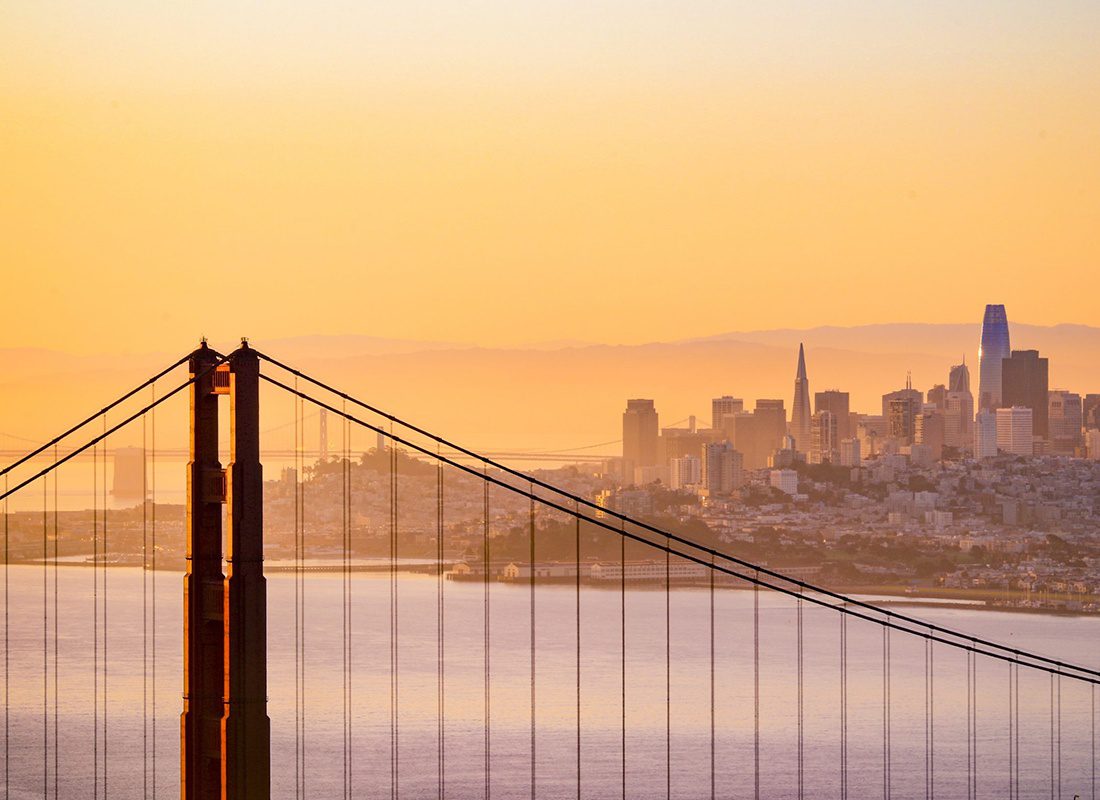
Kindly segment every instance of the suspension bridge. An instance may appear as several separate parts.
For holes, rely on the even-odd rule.
[[[4,797],[121,797],[250,800],[272,797],[639,798],[1096,797],[1095,644],[1082,639],[1074,658],[958,629],[949,612],[924,619],[819,586],[609,508],[424,429],[245,344],[225,356],[204,345],[3,469],[4,603]],[[107,500],[107,458],[114,441],[139,429],[144,459],[157,461],[156,414],[186,395],[190,413],[183,587],[157,572],[165,543],[154,476],[139,510],[140,569],[118,566],[108,556],[122,524]],[[289,514],[294,560],[265,576],[265,482],[261,464],[260,403],[290,410],[294,431],[292,487],[278,508]],[[304,479],[306,410],[324,410],[340,427],[335,495],[320,496]],[[93,481],[86,537],[61,527],[57,496],[65,469],[90,457]],[[351,454],[356,431],[384,444],[369,476],[353,471]],[[318,575],[308,556],[318,536],[337,543],[338,571]],[[381,533],[388,548],[366,572],[355,555],[364,532]],[[91,548],[82,570],[66,570],[61,552]],[[12,563],[16,536],[35,544],[35,557]],[[416,574],[404,572],[412,531],[419,537]],[[445,580],[458,546],[467,580]],[[10,500],[30,497],[40,511],[11,512]],[[512,580],[498,581],[492,565],[507,561]]]

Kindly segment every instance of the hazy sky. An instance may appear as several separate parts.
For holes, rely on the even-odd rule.
[[[725,330],[900,320],[977,321],[985,302],[1005,302],[1016,321],[1100,323],[1096,293],[1100,238],[1100,2],[674,2],[558,0],[469,2],[53,2],[6,0],[0,9],[0,346],[44,346],[80,350],[185,348],[201,333],[217,337],[344,333],[508,344],[561,338],[632,342],[710,334]]]

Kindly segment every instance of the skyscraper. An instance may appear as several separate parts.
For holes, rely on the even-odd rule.
[[[835,390],[829,390],[822,392],[817,392],[814,396],[814,414],[824,411],[829,411],[836,417],[837,441],[849,438],[854,434],[851,427],[850,402],[849,393]]]
[[[795,438],[795,448],[804,453],[809,451],[811,431],[811,410],[809,389],[803,345],[800,343],[794,391],[791,420],[791,435]]]
[[[1030,456],[1034,454],[1033,433],[1033,418],[1032,409],[1023,406],[1001,407],[996,413],[996,437],[998,450],[1018,456]]]
[[[1082,408],[1083,424],[1086,429],[1100,429],[1100,394],[1089,393],[1084,397]]]
[[[1054,454],[1074,455],[1082,443],[1082,404],[1080,394],[1056,389],[1048,392],[1048,416],[1049,436]]]
[[[811,443],[808,455],[808,464],[834,463],[838,461],[839,440],[837,437],[838,419],[830,410],[822,410],[814,414],[811,420]]]
[[[658,416],[652,399],[629,399],[623,417],[623,457],[624,478],[628,483],[633,480],[635,469],[658,465]]]
[[[978,405],[979,409],[995,409],[1004,404],[1002,396],[1002,361],[1010,356],[1010,342],[1007,318],[1004,305],[986,305],[982,329],[979,353],[979,392]]]
[[[949,378],[948,391],[953,392],[970,392],[970,374],[969,369],[965,363],[965,355],[961,364],[952,366],[949,373]]]
[[[722,427],[724,416],[734,414],[744,410],[744,404],[742,399],[726,395],[721,397],[712,399],[712,429],[716,431]]]
[[[998,451],[997,434],[997,423],[996,412],[986,409],[978,412],[975,422],[975,433],[974,458],[979,459],[990,458],[996,456]]]
[[[1002,363],[1002,403],[1004,407],[1020,406],[1030,408],[1032,412],[1033,435],[1047,439],[1048,431],[1048,405],[1049,371],[1048,359],[1040,357],[1037,350],[1014,350]]]

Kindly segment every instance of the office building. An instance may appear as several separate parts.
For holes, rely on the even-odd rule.
[[[789,469],[772,470],[769,474],[769,482],[772,487],[792,496],[798,494],[798,475],[797,471]]]
[[[851,426],[851,419],[849,393],[835,390],[829,390],[822,392],[817,392],[814,396],[814,412],[829,411],[835,416],[838,440],[849,438],[853,435],[854,430]]]
[[[629,399],[622,418],[623,426],[623,475],[632,480],[637,468],[655,466],[659,463],[658,456],[658,415],[652,399]]]
[[[671,459],[688,455],[699,456],[704,445],[714,440],[714,432],[706,429],[694,431],[690,428],[662,428],[658,444],[658,462],[666,465]]]
[[[1002,361],[1010,356],[1010,341],[1007,317],[1004,305],[986,305],[982,328],[979,355],[979,389],[978,404],[979,410],[999,408],[1003,404],[1002,389]]]
[[[944,410],[946,401],[947,387],[942,384],[935,384],[927,393],[927,403],[939,410]]]
[[[944,444],[961,452],[972,450],[973,445],[973,433],[974,403],[972,394],[968,391],[949,391],[945,397],[944,418]]]
[[[1048,392],[1048,428],[1051,453],[1074,456],[1082,443],[1082,403],[1080,395],[1064,390],[1055,389]]]
[[[1085,436],[1086,451],[1088,459],[1100,460],[1100,429],[1088,429]]]
[[[913,388],[912,385],[911,376],[907,375],[906,388],[882,395],[882,415],[885,420],[889,421],[890,417],[890,404],[895,400],[905,400],[909,402],[913,409],[915,409],[913,413],[919,412],[923,408],[924,400],[924,396],[922,392]]]
[[[1083,425],[1087,429],[1100,429],[1100,394],[1095,394],[1091,393],[1086,395],[1083,401],[1082,408]]]
[[[925,410],[915,416],[914,423],[914,443],[927,446],[932,461],[938,461],[942,459],[945,437],[945,413],[937,409]]]
[[[949,373],[948,391],[953,392],[971,392],[970,383],[970,374],[969,369],[965,363],[965,355],[961,364],[952,366]]]
[[[974,458],[979,459],[990,458],[998,455],[997,430],[997,424],[996,411],[985,409],[978,412],[975,422]]]
[[[1019,456],[1030,456],[1034,454],[1034,440],[1033,413],[1030,407],[1021,406],[1001,407],[996,410],[996,425],[997,449],[1004,453]]]
[[[787,422],[784,401],[780,399],[757,399],[753,413],[758,420],[759,429],[761,438],[761,446],[769,453],[781,447],[784,439],[787,435]]]
[[[1018,406],[1032,409],[1033,435],[1046,439],[1048,435],[1048,359],[1040,357],[1037,350],[1013,350],[1010,357],[1004,359],[1002,366],[1002,403],[1004,407]]]
[[[669,463],[669,488],[673,490],[680,490],[691,489],[701,484],[702,476],[702,456],[685,455],[680,457],[672,458]]]
[[[727,495],[744,484],[744,471],[742,454],[734,448],[730,441],[705,445],[701,467],[701,485],[712,495]]]
[[[880,415],[860,415],[856,430],[856,435],[860,442],[861,453],[868,458],[875,458],[881,452],[881,443],[885,441],[888,435],[888,428],[885,417]]]
[[[809,386],[803,345],[800,343],[794,388],[794,396],[792,408],[790,432],[795,440],[795,446],[798,451],[805,452],[809,450],[811,419],[811,413]]]
[[[911,444],[914,440],[916,418],[923,408],[923,400],[918,391],[915,396],[910,395],[895,397],[888,402],[886,415],[888,436],[902,445]]]
[[[712,429],[717,430],[722,428],[724,416],[744,411],[744,404],[742,399],[727,395],[721,397],[712,399]]]
[[[838,451],[839,441],[837,437],[837,417],[830,411],[824,410],[815,413],[811,419],[811,443],[807,462],[811,464],[834,463],[838,461]]]
[[[839,444],[839,462],[841,466],[850,467],[857,467],[861,465],[861,450],[860,439],[853,437],[841,440]]]

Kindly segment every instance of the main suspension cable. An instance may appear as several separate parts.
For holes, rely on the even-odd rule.
[[[141,384],[52,439],[26,454],[12,463],[0,470],[0,475],[6,475],[13,470],[53,447],[72,434],[90,424],[107,413],[186,362],[192,354],[187,354],[171,365],[165,368]]]
[[[495,469],[552,492],[570,502],[580,504],[604,517],[613,517],[650,533],[742,567],[754,573],[756,577],[748,576],[731,569],[716,566],[720,571],[796,598],[798,588],[813,593],[805,598],[818,605],[907,633],[916,634],[908,625],[941,634],[934,640],[958,649],[969,650],[979,646],[998,651],[978,650],[984,655],[1006,661],[1028,659],[1041,663],[1024,665],[1047,672],[1067,670],[1089,677],[1068,676],[1088,682],[1100,682],[1100,670],[1079,666],[962,633],[808,583],[694,542],[613,510],[600,507],[594,502],[569,493],[539,479],[505,466],[380,410],[257,351],[260,358],[335,395],[388,420],[391,425],[390,432],[349,414],[349,420],[435,459],[435,452],[392,433],[392,425],[397,424]],[[301,392],[270,376],[261,373],[261,378],[292,393],[297,393],[319,407],[340,415],[339,409]],[[439,455],[445,463],[474,475],[481,475],[475,469],[444,455]],[[486,474],[485,479],[521,495],[528,495],[523,489]],[[675,550],[672,554],[707,567],[710,563],[700,556]],[[571,514],[571,507],[540,497],[540,502],[553,509]],[[636,534],[626,533],[629,538],[659,549],[661,545]],[[601,519],[585,516],[591,523],[616,531]],[[774,584],[760,578],[761,573],[786,585]],[[840,602],[835,604],[824,601],[823,596]]]
[[[44,468],[10,488],[6,485],[0,500],[7,498],[95,446],[104,441],[110,436],[133,422],[204,377],[223,363],[229,360],[230,356],[222,356],[201,372],[191,377],[168,392],[112,426],[106,428],[106,418],[104,414],[104,430],[85,443],[71,450]],[[9,467],[5,472],[26,461],[29,456],[25,457]],[[105,447],[103,453],[104,462],[108,456]],[[295,391],[285,386],[288,391]],[[45,447],[35,452],[41,452]]]
[[[255,351],[259,358],[334,395],[389,421],[400,426],[467,457],[581,505],[602,517],[612,517],[663,538],[667,536],[676,543],[730,562],[754,572],[821,596],[926,630],[976,643],[1018,657],[1025,657],[1056,667],[1086,674],[1100,680],[1100,670],[1083,667],[1023,651],[957,631],[815,585],[785,575],[777,571],[713,549],[632,518],[616,510],[599,506],[596,502],[574,495],[537,478],[495,461],[360,400],[259,351]],[[399,437],[397,441],[434,458],[434,453]],[[285,384],[269,376],[261,374],[262,378],[288,391],[295,391]],[[352,421],[384,435],[385,430],[352,417]],[[338,409],[308,396],[310,402],[338,414]],[[549,507],[569,513],[569,509],[544,500]],[[497,484],[521,493],[518,488],[497,480]],[[459,464],[442,454],[443,459],[453,466]],[[782,591],[779,587],[763,583],[768,588]],[[643,538],[631,537],[655,546]],[[705,560],[691,559],[705,566]],[[906,630],[902,625],[894,625],[895,629]],[[952,644],[947,639],[937,639],[946,644]],[[797,596],[793,591],[787,590],[790,596]],[[681,558],[692,558],[679,552]],[[848,610],[849,615],[858,616],[855,612]],[[862,617],[876,622],[874,617]]]
[[[1000,645],[968,635],[946,632],[958,639],[946,638],[935,633],[945,631],[938,626],[915,620],[926,632],[916,631],[902,624],[906,618],[894,612],[836,594],[755,566],[750,567],[751,575],[732,568],[716,564],[713,569],[758,586],[796,598],[800,588],[813,593],[803,595],[807,601],[833,611],[937,642],[964,651],[973,651],[997,660],[1022,663],[1026,667],[1051,674],[1061,674],[1085,683],[1100,683],[1100,671],[1053,660],[1036,654]],[[439,455],[445,464],[525,497],[532,497],[530,492],[444,455]],[[619,529],[596,517],[583,517],[589,523],[618,533],[622,536],[662,551],[666,549],[665,544],[626,530],[624,525],[629,518],[616,514],[623,526]],[[433,451],[370,423],[348,414],[351,421],[431,458],[437,457]],[[630,520],[631,525],[657,531],[660,537],[686,543],[692,548],[736,564],[743,563],[740,559],[691,543],[641,522]],[[262,379],[289,392],[298,394],[310,402],[333,413],[341,414],[339,409],[261,373]],[[673,549],[670,554],[709,568],[709,561],[694,553]],[[571,507],[540,496],[537,500],[549,508],[572,515]],[[762,573],[778,576],[786,585],[771,582],[758,576]],[[579,499],[569,493],[548,487],[571,502]],[[834,604],[818,596],[841,597],[844,602]],[[542,483],[524,476],[524,481],[543,487]],[[865,608],[882,616],[875,616],[858,608]],[[995,651],[974,648],[991,646]],[[1075,674],[1061,672],[1062,669],[1072,670]],[[1025,658],[1039,663],[1023,662]]]

